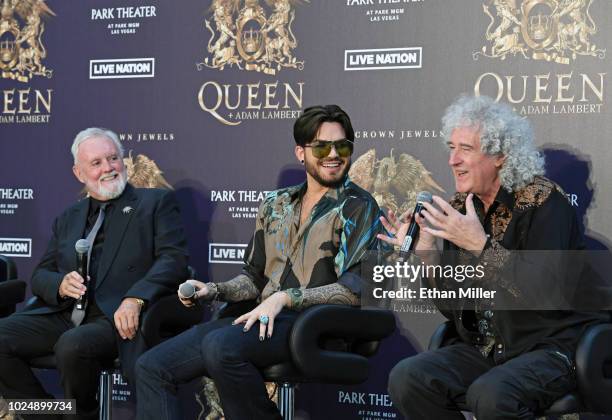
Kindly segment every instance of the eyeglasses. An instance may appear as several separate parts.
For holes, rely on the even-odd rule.
[[[332,147],[336,149],[337,155],[343,158],[349,157],[353,151],[353,141],[346,139],[343,139],[335,141],[326,141],[316,140],[313,142],[302,147],[309,147],[312,149],[312,153],[315,158],[323,158],[327,156],[331,153]]]

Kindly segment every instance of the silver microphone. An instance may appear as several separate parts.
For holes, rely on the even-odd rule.
[[[195,301],[196,296],[195,296],[197,291],[195,287],[195,286],[190,283],[184,282],[186,283],[182,283],[179,287],[179,292],[182,297],[183,295],[183,298],[188,300]]]

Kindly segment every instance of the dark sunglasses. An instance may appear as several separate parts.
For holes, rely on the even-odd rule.
[[[332,147],[336,149],[337,155],[343,158],[349,157],[353,151],[353,141],[346,139],[343,139],[335,141],[326,141],[316,140],[311,143],[304,146],[305,147],[311,147],[313,156],[320,159],[326,157],[331,153]]]

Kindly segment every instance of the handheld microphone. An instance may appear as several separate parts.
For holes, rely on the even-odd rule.
[[[413,248],[418,238],[419,230],[419,226],[416,220],[416,215],[424,209],[423,202],[431,203],[434,201],[431,193],[427,191],[422,191],[417,194],[417,201],[406,236],[400,250],[400,258],[402,261],[406,259]]]
[[[84,284],[87,288],[85,294],[79,297],[76,302],[76,308],[80,310],[84,310],[86,306],[89,292],[88,287],[88,279],[87,275],[88,271],[88,253],[90,246],[89,242],[85,239],[80,239],[75,243],[75,248],[77,255],[77,271],[81,276],[84,280]]]
[[[184,298],[193,302],[195,302],[196,288],[190,283],[184,282],[186,283],[182,283],[179,287],[179,292]]]

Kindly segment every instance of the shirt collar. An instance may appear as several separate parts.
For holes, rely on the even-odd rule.
[[[347,175],[339,186],[335,188],[331,188],[325,193],[323,197],[328,199],[337,200],[339,199],[351,182],[349,177]],[[305,193],[307,188],[307,182],[303,182],[303,183],[296,186],[290,193],[291,200],[292,202],[301,199]]]
[[[508,192],[505,188],[501,187],[500,188],[496,196],[495,201],[499,203],[504,204],[508,209],[512,210],[514,206],[515,199],[513,193]]]
[[[489,213],[493,209],[497,208],[497,205],[502,204],[511,211],[514,206],[515,199],[514,194],[509,192],[502,187],[500,187],[497,193],[493,204],[489,210]],[[474,195],[474,204],[477,211],[484,218],[484,204],[478,196]],[[467,194],[464,196],[467,197]],[[465,197],[464,200],[465,203]]]
[[[335,188],[331,188],[325,193],[324,197],[335,200],[339,200],[339,198],[340,198],[351,181],[347,175],[339,186]]]
[[[107,210],[116,202],[122,197],[125,192],[125,189],[124,192],[118,197],[108,200],[102,201],[89,196],[90,206],[90,210],[93,212],[97,212],[99,208],[103,205],[104,205]]]
[[[89,196],[90,206],[89,204],[90,212],[90,213],[94,214],[97,213],[102,203],[106,203]]]

